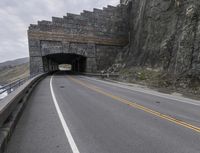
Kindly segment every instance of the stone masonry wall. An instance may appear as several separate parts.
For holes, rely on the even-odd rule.
[[[125,5],[121,5],[116,7],[110,6],[103,8],[103,10],[98,9],[94,9],[93,12],[85,11],[79,15],[67,13],[67,15],[62,18],[52,17],[52,21],[39,21],[37,25],[30,25],[28,32],[29,42],[31,73],[35,73],[46,70],[49,71],[53,69],[44,68],[45,62],[42,57],[46,56],[50,54],[63,53],[72,53],[82,55],[87,57],[87,71],[99,71],[113,62],[114,58],[120,50],[120,48],[128,43],[128,30],[126,6]]]

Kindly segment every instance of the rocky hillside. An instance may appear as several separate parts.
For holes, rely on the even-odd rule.
[[[129,4],[129,12],[130,30],[131,36],[129,46],[127,50],[128,57],[126,54],[128,65],[136,65],[149,67],[166,71],[175,75],[180,76],[189,76],[199,77],[200,71],[200,1],[198,0],[152,0],[153,1],[145,0],[132,0]]]
[[[127,5],[127,9],[129,24],[129,43],[117,57],[115,63],[106,71],[111,72],[116,72],[120,74],[119,80],[137,83],[150,86],[178,91],[182,91],[186,93],[190,92],[191,93],[200,94],[200,0],[130,0]],[[122,0],[122,2],[127,3],[128,1]]]
[[[0,64],[0,69],[2,69],[6,67],[11,67],[16,66],[27,63],[29,62],[29,58],[27,57],[23,58],[22,58],[14,60],[8,61],[1,63]]]
[[[23,59],[19,59],[11,61],[3,62],[5,63],[0,63],[0,85],[6,84],[11,82],[17,79],[22,78],[23,78],[29,75],[29,58],[21,58]]]
[[[115,66],[118,63],[118,71],[121,72],[121,78],[125,78],[129,76],[129,80],[142,80],[148,82],[152,82],[147,80],[154,80],[153,84],[162,85],[165,87],[172,86],[183,88],[196,88],[200,89],[200,0],[129,0],[127,8],[130,36],[129,43],[118,56]]]

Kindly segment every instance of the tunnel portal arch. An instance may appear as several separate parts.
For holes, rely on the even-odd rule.
[[[129,15],[126,14],[127,10],[125,5],[120,5],[116,7],[112,6],[104,7],[102,10],[98,9],[94,9],[93,12],[88,11],[84,11],[80,14],[73,14],[69,13],[61,18],[57,17],[52,17],[52,21],[46,21],[44,20],[40,21],[36,24],[32,24],[29,26],[28,33],[29,48],[30,58],[30,71],[31,75],[43,72],[53,71],[58,69],[58,61],[52,60],[53,56],[62,55],[67,58],[67,56],[73,54],[73,58],[77,57],[81,57],[85,61],[84,72],[98,72],[109,67],[115,60],[119,52],[123,51],[122,48],[127,45],[129,40],[128,33],[128,22],[124,16]]]
[[[72,66],[72,71],[75,72],[86,72],[86,67],[87,57],[79,54],[69,53],[57,53],[55,54],[49,54],[45,56],[42,57],[44,69],[45,72],[54,71],[59,69],[59,65],[64,64],[68,64]]]
[[[71,64],[72,66],[72,71],[77,72],[95,72],[97,71],[96,60],[96,49],[95,44],[88,43],[84,43],[66,42],[54,40],[37,40],[29,39],[30,62],[30,69],[31,75],[36,74],[42,72],[46,72],[55,71],[59,69],[59,67],[58,69],[59,64]]]

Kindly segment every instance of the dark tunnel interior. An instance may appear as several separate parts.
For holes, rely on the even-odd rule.
[[[72,67],[71,71],[76,72],[85,72],[86,70],[86,62],[87,58],[84,56],[76,54],[72,54],[66,53],[68,54],[61,53],[63,54],[54,54],[48,55],[42,58],[45,58],[48,62],[48,67],[52,66],[51,65],[51,63],[56,63],[57,66],[61,64],[70,64]]]

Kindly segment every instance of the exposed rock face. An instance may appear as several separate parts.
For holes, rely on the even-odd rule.
[[[175,74],[175,76],[188,76],[200,77],[200,0],[131,0],[128,4],[129,23],[130,31],[130,41],[126,53],[128,58],[124,59],[126,60],[128,66],[142,66],[154,68],[169,72],[170,73]],[[125,2],[127,0],[122,0],[121,3]]]

